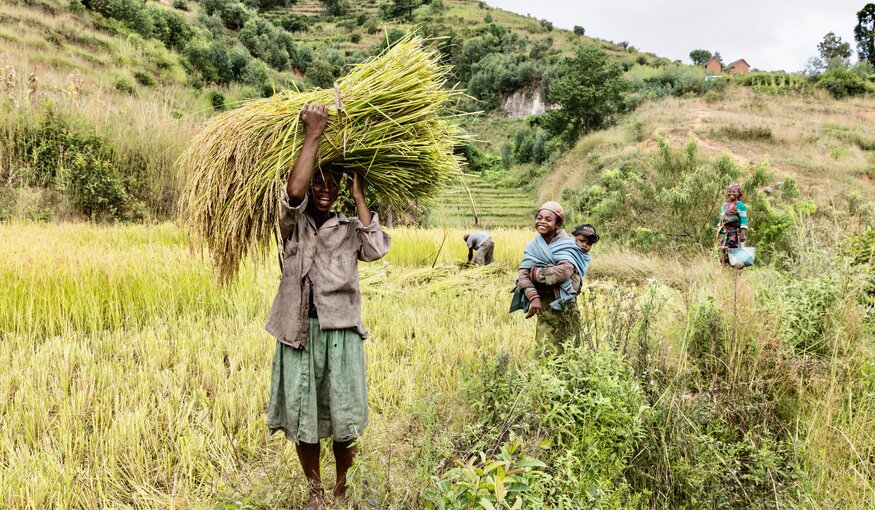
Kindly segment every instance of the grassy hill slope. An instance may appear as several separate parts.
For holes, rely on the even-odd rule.
[[[619,161],[654,150],[654,136],[664,136],[677,147],[694,138],[702,151],[714,157],[727,153],[744,167],[765,160],[779,176],[794,176],[802,186],[803,194],[813,199],[818,205],[845,204],[853,193],[865,202],[875,200],[875,123],[875,97],[839,101],[825,96],[791,97],[759,94],[745,87],[730,87],[722,98],[707,100],[703,98],[671,99],[646,104],[616,127],[584,137],[557,161],[551,172],[541,183],[538,194],[542,198],[554,196],[564,188],[575,188],[596,178],[603,169],[613,168]]]

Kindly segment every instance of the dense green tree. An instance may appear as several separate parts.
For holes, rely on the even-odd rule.
[[[490,53],[472,67],[472,76],[468,83],[468,93],[484,102],[487,108],[497,107],[501,98],[525,86],[533,84],[539,79],[539,75],[532,65],[528,63],[518,63],[515,56],[499,53]]]
[[[836,36],[834,32],[829,32],[824,37],[821,43],[818,44],[818,50],[823,61],[828,64],[833,63],[847,64],[847,59],[849,59],[852,53],[850,44],[846,42],[842,42],[841,37]]]
[[[583,36],[585,33],[585,28],[581,26],[577,25],[576,24],[573,28],[573,33],[578,36]]]
[[[875,67],[875,3],[869,3],[857,13],[858,23],[854,30],[854,34],[857,45],[858,57],[861,61],[866,61]]]
[[[693,64],[698,65],[704,65],[710,60],[712,56],[712,52],[702,49],[697,49],[690,52],[690,57]]]
[[[280,70],[288,70],[295,51],[291,35],[261,17],[254,17],[248,21],[240,31],[238,36],[240,41],[254,57],[261,59],[274,68]]]
[[[547,100],[559,107],[546,113],[545,126],[554,136],[558,136],[569,145],[576,141],[581,135],[608,125],[624,110],[624,94],[628,87],[620,65],[610,61],[606,53],[596,46],[584,43],[577,48],[574,56],[566,58],[558,65],[547,84]]]

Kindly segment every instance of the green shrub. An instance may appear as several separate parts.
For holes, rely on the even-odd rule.
[[[117,91],[125,93],[125,94],[134,95],[136,92],[134,85],[130,83],[127,79],[123,78],[118,78],[114,81],[113,86]]]
[[[772,141],[772,132],[770,128],[766,126],[744,126],[730,125],[714,130],[714,135],[721,137],[735,140],[752,141]]]
[[[800,229],[800,219],[815,212],[811,202],[783,197],[769,197],[759,191],[771,178],[767,165],[763,163],[744,171],[727,155],[712,160],[700,157],[697,143],[691,139],[683,149],[673,149],[664,138],[659,138],[657,151],[648,161],[638,157],[620,159],[614,166],[604,171],[596,181],[569,194],[572,209],[584,219],[617,233],[617,240],[639,250],[668,249],[711,249],[715,247],[718,207],[724,199],[726,185],[740,179],[749,213],[750,229],[749,243],[758,247],[758,260],[767,261],[782,259],[788,264],[797,253],[798,245],[793,242]]]
[[[94,154],[79,153],[70,161],[66,171],[66,191],[77,208],[92,219],[97,219],[107,216],[112,218],[121,216],[129,204],[130,200],[126,192],[122,176],[112,162]]]
[[[827,90],[834,98],[839,99],[865,94],[873,90],[873,88],[860,73],[837,66],[829,68],[817,81],[818,86]]]
[[[225,107],[225,99],[224,95],[220,92],[215,90],[211,90],[208,94],[208,98],[212,107],[216,111],[224,111]]]
[[[353,32],[350,37],[350,41],[354,44],[358,44],[361,40],[362,37],[360,33],[356,32]]]
[[[564,354],[517,367],[506,354],[486,362],[478,374],[465,389],[477,420],[461,444],[474,451],[495,451],[514,434],[523,442],[522,451],[542,450],[535,456],[548,465],[550,477],[529,471],[527,508],[549,507],[554,508],[630,508],[638,505],[639,496],[632,494],[624,478],[625,471],[643,433],[642,415],[646,410],[642,393],[628,364],[614,351],[603,349],[594,352],[585,347],[568,344]],[[460,494],[452,490],[452,484],[439,486],[444,494]],[[451,479],[459,481],[464,476],[456,469]],[[488,488],[482,497],[490,498]]]
[[[504,54],[489,54],[472,66],[471,71],[472,76],[468,82],[468,93],[483,102],[488,109],[494,108],[498,106],[503,96],[511,93],[523,87],[535,84],[541,77],[532,64],[524,62],[519,64],[515,56]]]
[[[257,17],[257,13],[239,1],[233,0],[201,0],[204,10],[207,15],[218,15],[225,27],[234,30],[239,30],[253,17]]]
[[[335,80],[339,75],[341,70],[339,66],[330,63],[324,60],[319,59],[311,62],[307,70],[306,76],[315,86],[325,89],[332,88]]]
[[[186,65],[189,70],[196,74],[205,82],[221,84],[226,84],[239,79],[242,75],[243,71],[252,59],[244,48],[234,47],[229,48],[220,42],[214,41],[209,42],[202,39],[197,39],[190,42],[186,47],[183,53]]]
[[[155,81],[151,74],[144,71],[138,70],[133,73],[135,81],[141,85],[146,86],[155,86]]]
[[[502,445],[496,457],[488,457],[483,452],[464,463],[457,461],[458,466],[446,472],[442,478],[435,481],[436,488],[425,492],[425,508],[436,509],[455,508],[486,509],[507,508],[537,508],[545,503],[545,489],[550,483],[552,477],[546,470],[546,464],[522,453],[520,441]]]
[[[515,133],[512,148],[512,156],[514,162],[523,164],[532,162],[538,164],[542,164],[549,161],[559,153],[560,148],[557,143],[553,141],[545,130],[537,126],[531,126],[527,128],[519,130]]]
[[[133,154],[122,156],[100,136],[78,129],[59,116],[51,109],[47,109],[40,118],[30,122],[16,138],[15,151],[16,157],[26,174],[25,184],[36,187],[61,191],[78,211],[93,219],[112,219],[137,220],[143,217],[143,205],[135,194],[144,192],[142,182],[146,177],[146,159],[140,155]]]
[[[461,154],[465,159],[467,163],[467,171],[485,174],[494,174],[503,173],[505,168],[500,158],[488,152],[479,150],[473,143],[468,142],[457,149],[457,153]]]
[[[291,14],[287,14],[278,19],[277,22],[282,28],[290,32],[305,32],[309,31],[310,21],[304,16]]]
[[[272,67],[279,70],[287,70],[295,51],[293,40],[288,33],[258,16],[247,21],[239,33],[238,37],[242,45],[247,48],[252,56],[262,60]]]
[[[25,218],[30,221],[41,223],[49,223],[54,217],[54,211],[50,208],[29,206],[25,213]]]
[[[184,11],[188,11],[188,5],[187,0],[173,0],[172,5],[175,9],[181,10]]]

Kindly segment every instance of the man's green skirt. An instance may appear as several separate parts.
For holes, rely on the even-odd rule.
[[[333,437],[335,441],[343,442],[353,440],[361,436],[368,423],[367,391],[363,342],[361,337],[354,329],[322,331],[319,327],[318,319],[310,318],[309,323],[308,339],[304,349],[296,349],[278,342],[272,366],[271,391],[268,413],[268,426],[271,434],[278,430],[283,430],[287,439],[296,443],[318,443],[319,439]]]

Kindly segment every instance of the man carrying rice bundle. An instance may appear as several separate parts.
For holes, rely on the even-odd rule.
[[[301,112],[305,135],[300,155],[295,161],[285,187],[281,192],[282,278],[265,327],[277,340],[271,378],[271,393],[268,411],[268,427],[271,432],[282,430],[289,441],[295,442],[298,456],[311,489],[307,510],[323,509],[323,492],[320,470],[320,439],[332,437],[337,476],[334,495],[340,503],[346,499],[347,473],[357,452],[353,442],[361,436],[368,423],[368,412],[363,341],[366,335],[361,316],[361,300],[357,262],[378,260],[389,252],[390,237],[381,230],[378,217],[366,206],[361,176],[352,172],[351,193],[358,215],[351,218],[330,211],[338,196],[339,182],[343,175],[330,167],[316,170],[317,150],[327,123],[326,106],[315,104],[304,106]]]

